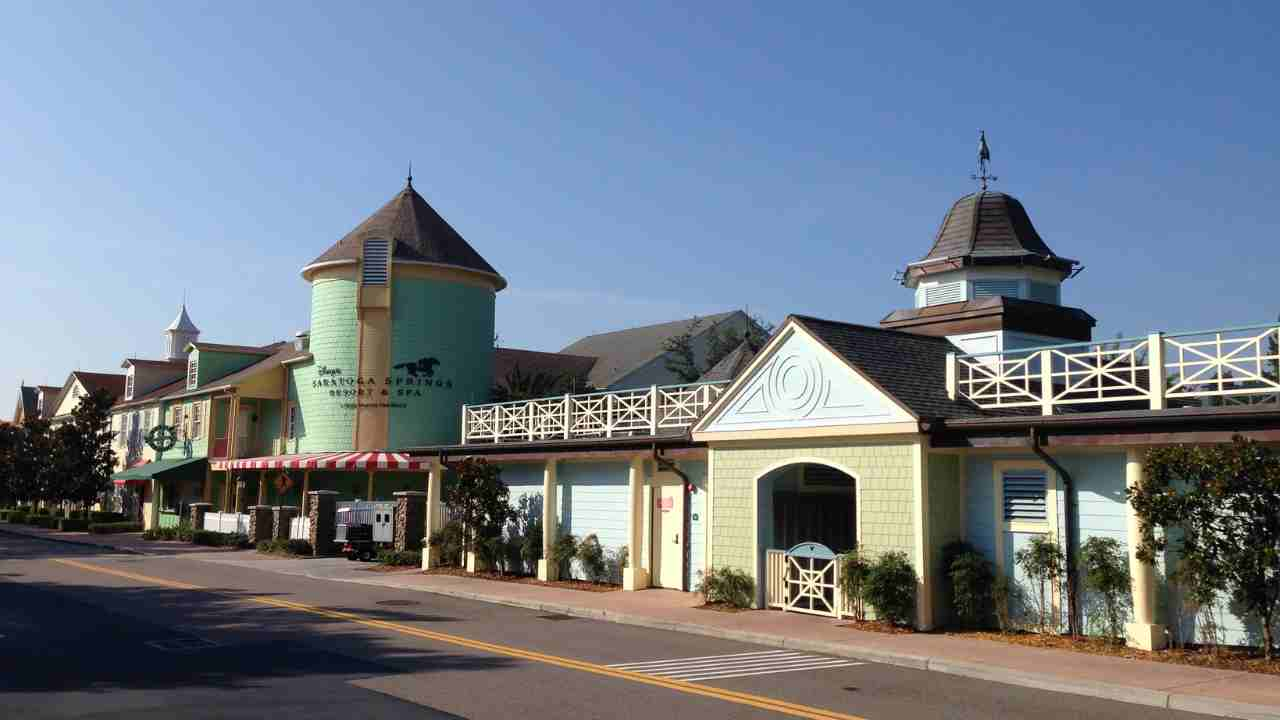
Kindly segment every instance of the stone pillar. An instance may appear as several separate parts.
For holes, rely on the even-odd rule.
[[[248,538],[250,543],[254,544],[272,539],[272,535],[274,527],[274,515],[272,507],[264,505],[255,505],[248,508],[249,514],[249,531]]]
[[[275,506],[273,509],[273,527],[272,538],[278,540],[290,540],[290,533],[291,522],[298,514],[298,508],[294,506]]]
[[[1137,559],[1137,549],[1142,540],[1140,522],[1131,504],[1125,503],[1127,538],[1132,594],[1134,622],[1126,624],[1126,641],[1129,646],[1150,651],[1164,648],[1167,640],[1165,627],[1155,623],[1156,591],[1155,566]],[[1140,451],[1131,449],[1126,452],[1126,486],[1131,488],[1143,482],[1144,469]]]
[[[206,514],[212,507],[212,503],[206,502],[198,502],[190,504],[190,523],[193,530],[204,530],[204,518]]]
[[[558,568],[550,562],[551,550],[558,537],[557,498],[557,461],[548,459],[544,468],[542,522],[543,527],[542,558],[538,560],[537,571],[538,580],[551,581],[558,579]]]
[[[398,491],[393,493],[396,503],[396,512],[394,522],[394,549],[398,551],[419,550],[423,547],[423,540],[426,529],[426,513],[428,492],[419,491]]]
[[[434,460],[430,463],[427,475],[426,491],[424,548],[422,554],[422,569],[429,569],[438,564],[438,551],[429,546],[430,537],[443,526],[443,514],[440,499],[444,468],[438,461]]]
[[[648,571],[638,563],[638,549],[644,547],[644,533],[646,505],[644,498],[644,461],[642,457],[632,458],[629,470],[629,562],[623,573],[623,591],[641,590],[649,587]]]
[[[334,491],[322,490],[317,490],[309,492],[309,520],[310,524],[309,541],[313,549],[313,556],[332,554],[336,528],[336,501],[338,493]]]

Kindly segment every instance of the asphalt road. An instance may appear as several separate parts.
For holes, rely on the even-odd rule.
[[[870,663],[561,616],[416,592],[291,576],[186,557],[158,558],[102,554],[90,549],[0,534],[0,718],[130,717],[286,718],[594,718],[695,719],[787,717],[895,719],[904,718],[1193,718],[1201,716]]]

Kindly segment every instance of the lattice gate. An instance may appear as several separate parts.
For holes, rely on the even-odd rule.
[[[839,584],[839,566],[835,553],[829,548],[819,543],[807,542],[798,544],[787,551],[785,555],[784,575],[782,579],[782,606],[784,610],[834,617],[838,618],[843,604]]]

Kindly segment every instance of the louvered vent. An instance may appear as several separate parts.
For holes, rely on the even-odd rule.
[[[1014,298],[1019,297],[1019,290],[1020,282],[1016,280],[975,280],[973,284],[974,288],[973,293],[975,298],[1000,296]]]
[[[925,302],[926,306],[930,306],[956,302],[960,302],[964,300],[964,283],[960,282],[951,282],[929,287],[925,289]]]
[[[387,285],[389,252],[389,243],[385,240],[371,239],[365,241],[362,266],[362,283],[368,285]]]
[[[1056,304],[1060,302],[1058,293],[1059,288],[1053,284],[1038,282],[1031,282],[1029,289],[1029,299],[1043,303]]]
[[[1003,473],[1004,517],[1006,521],[1043,521],[1047,520],[1046,509],[1046,477],[1044,471],[1018,471]]]

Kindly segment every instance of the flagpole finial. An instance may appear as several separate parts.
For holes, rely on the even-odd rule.
[[[998,177],[991,174],[989,170],[990,158],[990,151],[985,136],[985,131],[980,129],[979,145],[978,150],[978,173],[971,175],[971,179],[975,180],[980,182],[982,191],[986,191],[990,182],[998,181]]]
[[[412,171],[412,162],[409,160],[408,167],[407,184],[407,188],[412,188],[412,178],[413,180]]]

